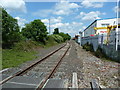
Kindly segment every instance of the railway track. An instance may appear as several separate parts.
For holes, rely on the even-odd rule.
[[[37,90],[41,89],[41,87],[42,89],[47,80],[51,78],[54,74],[57,69],[61,63],[63,58],[64,58],[70,47],[70,45],[71,44],[67,43],[65,44],[61,47],[50,53],[46,56],[41,59],[33,64],[32,64],[23,70],[21,70],[16,73],[15,74],[8,77],[1,81],[0,80],[0,85],[1,85],[14,78],[14,77],[21,76],[29,76],[27,77],[31,76],[30,74],[32,70],[38,69],[40,70],[35,72],[38,73],[39,71],[43,72],[42,77],[41,75],[42,79],[42,83],[41,81],[37,87]],[[46,67],[48,68],[45,68]]]
[[[61,73],[59,74],[63,76],[64,76],[64,74],[62,75],[62,72],[65,72],[61,70],[61,68],[64,69],[65,62],[64,62],[66,57],[65,56],[69,55],[69,51],[71,50],[71,46],[70,43],[67,43],[65,44],[52,52],[47,55],[35,63],[32,64],[23,70],[18,71],[18,72],[13,75],[6,78],[0,82],[0,85],[3,85],[3,90],[4,90],[5,87],[6,89],[6,84],[7,84],[10,86],[12,84],[12,88],[17,88],[17,86],[13,86],[17,84],[23,85],[23,84],[27,85],[25,87],[29,88],[29,86],[35,86],[31,88],[34,88],[36,90],[40,90],[45,88],[45,89],[53,86],[50,85],[52,84],[47,84],[51,81],[50,80],[52,81],[53,78],[53,81],[53,82],[50,82],[56,84],[57,82],[58,81],[63,79],[57,74]],[[65,87],[63,88],[79,88],[78,85],[77,73],[73,73],[73,78],[66,81],[68,83],[63,83],[64,85]],[[91,90],[101,90],[100,86],[99,85],[95,80],[92,80],[90,83],[91,87]],[[34,81],[32,78],[33,77],[37,77],[35,82]],[[28,83],[28,82],[32,82],[28,80],[30,79],[33,80],[32,83]],[[22,90],[25,88],[21,86],[18,88],[23,88]],[[16,81],[18,80],[23,80],[22,84],[21,81]],[[69,80],[72,80],[72,82],[68,82],[70,81]],[[62,88],[64,87],[60,87],[58,88]],[[68,85],[65,86],[65,84],[66,84]],[[55,80],[56,80],[55,83],[54,80]],[[7,83],[12,83],[10,84]],[[65,81],[65,79],[63,80]],[[37,80],[37,84],[36,82]],[[26,77],[28,78],[25,78]]]

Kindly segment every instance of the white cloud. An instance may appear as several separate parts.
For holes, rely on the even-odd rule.
[[[103,3],[101,2],[94,2],[90,0],[83,0],[81,3],[82,6],[86,8],[91,8],[89,7],[95,8],[99,8],[103,7]]]
[[[18,24],[21,28],[24,27],[25,23],[29,22],[25,19],[18,17],[16,17],[14,18],[18,20]]]
[[[75,22],[67,23],[69,22],[64,23],[62,22],[63,18],[61,17],[56,17],[58,18],[53,17],[52,19],[51,17],[50,23],[51,21],[50,25],[50,29],[51,33],[53,32],[55,28],[59,28],[59,31],[62,32],[71,34],[72,36],[76,34],[77,32],[78,34],[81,27],[82,27],[83,23],[79,22]],[[40,21],[44,22],[47,27],[48,31],[49,29],[49,19],[43,19]]]
[[[80,28],[82,27],[83,23],[78,22],[64,23],[60,22],[62,23],[58,23],[51,25],[51,29],[53,33],[54,28],[59,28],[60,32],[64,32],[70,34],[72,36],[79,33]]]
[[[74,3],[69,3],[68,1],[62,0],[62,1],[56,4],[55,7],[55,11],[54,9],[53,14],[60,15],[67,15],[73,12],[73,9],[78,9],[80,6],[78,4]]]
[[[68,15],[71,11],[66,12],[63,10],[60,10],[53,12],[54,14],[59,15]]]
[[[60,17],[54,18],[54,17],[50,19],[51,23],[56,23],[61,22],[63,18],[59,16]]]
[[[92,21],[96,19],[100,19],[99,15],[100,16],[101,15],[105,15],[107,13],[102,13],[99,11],[92,11],[88,13],[82,12],[79,13],[81,14],[77,16],[77,18],[81,18],[81,20],[87,21],[87,20],[91,21],[92,19]]]
[[[62,23],[57,23],[50,26],[53,28],[57,28],[64,27],[66,25]]]
[[[59,16],[60,17],[56,17],[58,18],[53,17],[49,19],[43,19],[41,21],[46,24],[50,23],[49,22],[49,20],[51,21],[50,22],[51,24],[56,23],[60,23],[61,22],[63,18]]]
[[[46,9],[42,10],[39,10],[33,13],[34,16],[46,17],[50,15],[53,11],[52,9]]]
[[[24,0],[0,0],[0,6],[1,6],[6,9],[7,9],[8,12],[15,12],[16,11],[26,13],[27,12]]]
[[[46,18],[41,20],[47,27],[48,31],[49,29],[49,20],[50,20],[50,27],[53,32],[53,29],[59,27],[57,26],[61,27],[59,26],[63,23],[61,23],[63,18],[59,16],[60,17],[55,17],[57,18],[53,17],[49,18],[51,19],[47,19]],[[56,24],[56,25],[55,26],[55,24]],[[53,25],[54,25],[54,26],[53,27]]]
[[[52,14],[59,15],[68,15],[73,12],[73,11],[78,9],[80,6],[79,5],[75,3],[71,3],[67,1],[63,0],[61,1],[57,3],[56,3],[54,7],[50,9],[39,10],[33,13],[33,15],[42,17],[46,17]]]
[[[49,20],[47,19],[42,19],[41,21],[44,23],[49,23]]]
[[[120,13],[120,7],[119,9],[116,5],[113,9],[114,12],[116,13],[118,10]]]

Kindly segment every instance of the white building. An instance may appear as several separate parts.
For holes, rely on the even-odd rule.
[[[94,36],[94,35],[101,35],[101,34],[104,34],[105,35],[107,34],[107,29],[98,29],[98,30],[96,30],[94,29],[95,27],[107,27],[108,25],[116,25],[117,18],[112,18],[112,19],[98,19],[98,20],[96,20],[88,26],[87,28],[83,31],[83,37]],[[120,19],[120,18],[119,19]],[[119,20],[120,21],[120,20]]]

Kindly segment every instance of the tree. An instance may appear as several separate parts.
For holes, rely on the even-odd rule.
[[[71,37],[68,33],[66,34],[62,32],[60,32],[59,35],[63,37],[64,41],[72,39],[71,38]]]
[[[19,31],[19,27],[16,19],[15,19],[11,16],[2,8],[2,44],[3,48],[9,48],[13,45],[15,44],[13,43],[20,41],[21,40],[21,36]]]
[[[25,26],[22,30],[23,37],[24,35],[27,39],[36,40],[34,41],[39,41],[45,44],[46,39],[47,37],[47,33],[48,35],[46,27],[43,22],[40,22],[42,21],[38,19],[36,20],[35,20],[31,22],[30,23],[25,25]]]
[[[66,36],[67,34],[67,39],[70,40],[71,38],[71,37],[67,32]]]
[[[53,34],[48,36],[50,37],[48,38],[52,38],[58,43],[64,42],[63,41],[63,37],[57,34]]]
[[[53,34],[59,34],[59,28],[55,28]]]

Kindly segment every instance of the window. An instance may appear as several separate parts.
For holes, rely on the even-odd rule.
[[[110,24],[102,24],[101,23],[102,27],[106,27]]]

